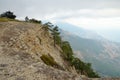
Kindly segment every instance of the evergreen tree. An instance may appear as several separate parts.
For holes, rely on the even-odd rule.
[[[58,27],[59,26],[55,26],[52,30],[52,33],[54,41],[54,48],[56,43],[57,44],[61,43],[61,39],[59,35],[60,33]]]
[[[29,19],[29,22],[41,24],[42,22],[39,20],[32,18],[33,19]],[[27,20],[27,17],[26,18]]]
[[[17,16],[12,13],[14,12],[8,11],[5,12],[0,15],[0,17],[4,17],[12,19],[15,19],[16,17]]]
[[[49,29],[51,32],[52,29],[51,28],[53,27],[52,23],[48,22],[44,24],[43,25],[42,29],[44,30],[44,35],[47,34],[48,36],[49,32]]]
[[[30,21],[29,20],[28,16],[26,16],[25,19],[26,22]]]
[[[62,44],[61,49],[62,47],[64,57],[65,59],[70,61],[70,63],[71,63],[73,56],[73,52],[71,47],[68,41],[63,41]]]

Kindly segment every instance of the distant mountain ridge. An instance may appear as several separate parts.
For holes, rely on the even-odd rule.
[[[83,38],[90,39],[100,40],[104,40],[105,39],[96,32],[89,30],[84,29],[77,26],[72,25],[72,24],[65,23],[61,22],[63,23],[58,22],[60,23],[56,23],[60,28],[71,33]]]
[[[87,62],[89,62],[93,64],[93,68],[98,72],[100,72],[98,73],[102,75],[100,76],[106,76],[119,77],[120,75],[120,61],[119,63],[120,59],[120,43],[111,42],[111,41],[104,39],[102,40],[98,39],[88,38],[84,37],[84,38],[74,34],[75,33],[69,32],[64,30],[66,28],[62,28],[63,30],[61,30],[62,36],[64,39],[65,40],[69,41],[74,51],[76,56],[83,60]]]

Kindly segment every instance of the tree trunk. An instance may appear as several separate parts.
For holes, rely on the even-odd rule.
[[[55,37],[54,35],[54,48],[56,43]]]

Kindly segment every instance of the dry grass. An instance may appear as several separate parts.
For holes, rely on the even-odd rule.
[[[52,66],[57,66],[59,64],[55,63],[57,62],[53,60],[55,59],[51,56],[49,55],[42,55],[41,58],[45,64]]]
[[[62,70],[64,70],[64,68],[57,63],[51,55],[44,55],[46,54],[43,55],[40,57],[44,63],[55,68]]]
[[[5,18],[0,18],[0,22],[6,22],[11,21],[15,21],[19,22],[19,20],[6,18],[4,17]]]

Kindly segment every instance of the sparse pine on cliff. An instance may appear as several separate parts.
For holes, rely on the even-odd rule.
[[[85,75],[88,77],[99,77],[92,69],[90,64],[89,63],[85,63],[80,60],[73,55],[72,49],[70,46],[69,42],[66,41],[62,41],[58,27],[53,25],[54,24],[47,22],[49,23],[42,24],[42,22],[38,20],[34,19],[31,19],[27,21],[11,20],[13,19],[4,18],[0,18],[0,72],[0,79],[3,80],[8,80],[6,79],[13,80],[59,80],[81,80],[80,76],[82,76],[79,74]]]

